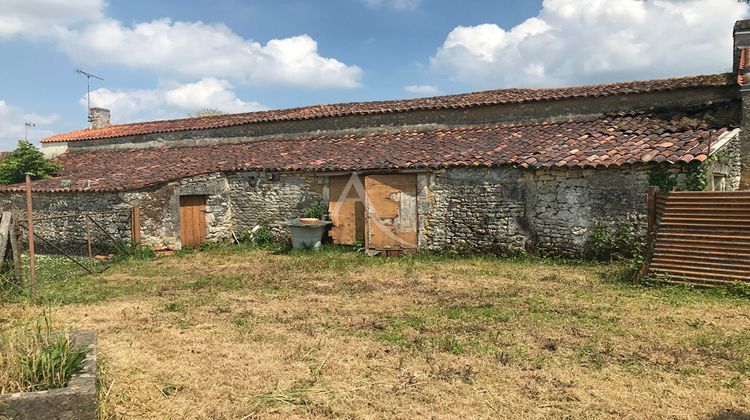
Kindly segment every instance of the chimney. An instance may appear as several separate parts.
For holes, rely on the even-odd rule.
[[[110,126],[110,110],[108,109],[96,107],[92,107],[90,110],[90,115],[91,129],[97,129],[106,127]]]
[[[750,48],[750,20],[740,20],[735,23],[733,34],[734,39],[733,56],[733,71],[736,76],[740,68],[740,59],[742,48]]]
[[[734,39],[733,52],[733,72],[739,86],[740,95],[742,102],[742,115],[740,139],[741,169],[740,190],[750,190],[750,20],[740,20],[735,23],[733,35]]]

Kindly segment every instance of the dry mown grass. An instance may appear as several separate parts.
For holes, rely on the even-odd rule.
[[[113,417],[165,418],[348,417],[568,417],[581,418],[626,417],[636,418],[701,417],[750,412],[750,301],[680,288],[643,288],[610,281],[612,267],[527,261],[431,258],[371,259],[355,254],[327,251],[318,254],[274,255],[264,251],[218,248],[210,251],[146,262],[128,261],[97,277],[83,277],[44,285],[41,295],[57,301],[55,317],[74,326],[100,330],[100,355],[106,359],[106,412]],[[0,320],[29,316],[39,311],[39,306],[18,301],[0,308]]]

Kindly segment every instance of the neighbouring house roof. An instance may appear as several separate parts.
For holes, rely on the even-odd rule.
[[[55,178],[33,182],[33,190],[51,192],[97,191],[121,191],[145,188],[188,177],[215,172],[250,171],[304,171],[308,172],[446,168],[451,167],[489,167],[510,165],[527,168],[558,167],[604,167],[653,162],[677,162],[702,161],[708,158],[710,145],[724,139],[731,130],[725,127],[711,127],[692,116],[660,116],[642,113],[630,113],[557,122],[531,122],[515,124],[491,125],[422,131],[396,131],[363,135],[325,136],[289,139],[269,139],[249,142],[173,148],[116,149],[62,154],[57,160],[63,168]],[[0,191],[24,191],[24,185],[5,186]]]
[[[578,98],[596,97],[669,91],[686,88],[727,86],[735,83],[730,73],[656,80],[628,82],[576,87],[539,89],[507,89],[415,99],[318,105],[305,107],[198,118],[193,118],[114,125],[97,129],[86,129],[53,136],[41,141],[45,143],[90,140],[160,133],[218,128],[262,122],[304,120],[355,115],[366,115],[403,112],[409,111],[466,108],[491,105],[512,104]]]
[[[748,74],[750,71],[750,48],[740,48],[739,61],[737,72],[737,84],[741,87],[747,87],[750,83],[750,74]]]

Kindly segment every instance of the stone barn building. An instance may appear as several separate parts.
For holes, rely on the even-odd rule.
[[[329,235],[336,244],[363,243],[371,253],[417,249],[468,252],[529,252],[558,255],[580,255],[587,250],[594,228],[610,229],[626,223],[634,237],[644,234],[646,226],[645,193],[652,184],[662,188],[732,190],[748,185],[747,142],[740,130],[750,109],[743,86],[746,60],[744,32],[750,27],[744,20],[736,25],[735,73],[555,89],[507,89],[419,99],[337,104],[199,118],[109,125],[109,111],[95,108],[92,128],[46,138],[42,143],[43,151],[62,165],[54,178],[33,182],[36,217],[140,207],[142,242],[192,247],[206,241],[230,241],[258,225],[267,225],[280,235],[286,234],[281,221],[302,216],[306,210],[319,204],[334,223]],[[3,188],[0,197],[5,204],[23,208],[23,184]],[[126,222],[112,233],[128,237]]]

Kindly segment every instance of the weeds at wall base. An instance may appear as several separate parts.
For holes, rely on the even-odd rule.
[[[73,347],[67,333],[53,328],[50,312],[46,309],[40,317],[3,330],[0,334],[0,393],[7,393],[37,391],[64,387],[71,376],[79,371],[86,352],[84,348]]]

